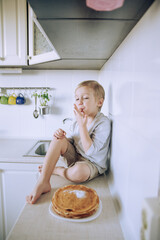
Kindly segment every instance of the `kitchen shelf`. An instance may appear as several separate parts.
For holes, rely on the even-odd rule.
[[[46,87],[0,87],[1,90],[13,90],[11,89],[16,90],[41,90],[45,89],[50,90],[54,90],[54,88]]]

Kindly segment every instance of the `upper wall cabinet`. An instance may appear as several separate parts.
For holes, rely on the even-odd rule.
[[[0,66],[17,65],[27,65],[27,16],[26,1],[24,0],[0,0]]]
[[[60,58],[54,47],[48,38],[38,21],[35,14],[30,6],[28,6],[28,17],[27,14],[27,5],[26,0],[0,0],[0,66],[23,66],[41,63],[44,62],[56,60]],[[27,18],[28,20],[28,30],[27,27]]]

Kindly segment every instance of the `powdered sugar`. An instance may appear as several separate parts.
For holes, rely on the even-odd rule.
[[[78,190],[65,190],[64,192],[74,193],[75,194],[77,198],[85,198],[86,193],[84,192],[86,191]]]

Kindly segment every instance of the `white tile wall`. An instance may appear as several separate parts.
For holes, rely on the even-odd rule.
[[[112,177],[110,181],[110,188],[115,199],[119,206],[119,211],[122,227],[127,240],[140,240],[141,214],[141,207],[144,198],[157,196],[160,189],[160,129],[160,40],[160,31],[157,31],[160,25],[160,0],[155,2],[129,35],[106,64],[100,72],[99,80],[105,88],[108,99],[105,104],[103,109],[107,115],[108,113],[113,121],[112,149],[111,164]]]
[[[37,119],[33,118],[34,104],[34,98],[31,96],[34,90],[9,90],[6,93],[10,94],[14,92],[17,94],[21,91],[25,96],[27,100],[26,105],[4,105],[0,104],[0,138],[48,138],[52,138],[53,133],[57,128],[61,127],[65,128],[67,127],[62,125],[62,120],[67,117],[73,117],[74,89],[78,83],[85,80],[90,79],[98,80],[98,71],[91,71],[83,70],[85,71],[73,70],[75,71],[68,70],[64,71],[44,70],[24,70],[22,74],[19,75],[17,74],[12,75],[8,74],[0,74],[0,87],[47,87],[54,88],[54,90],[50,92],[52,96],[50,103],[49,101],[50,111],[50,115],[41,116]]]

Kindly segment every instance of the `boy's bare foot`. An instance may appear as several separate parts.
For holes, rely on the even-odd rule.
[[[38,170],[41,174],[43,166],[44,165],[39,165],[38,168]]]
[[[39,179],[35,187],[31,193],[31,194],[26,197],[26,199],[27,203],[34,204],[37,200],[43,193],[47,193],[47,192],[51,191],[51,187],[50,183],[46,182],[47,183],[42,182],[41,179]]]

